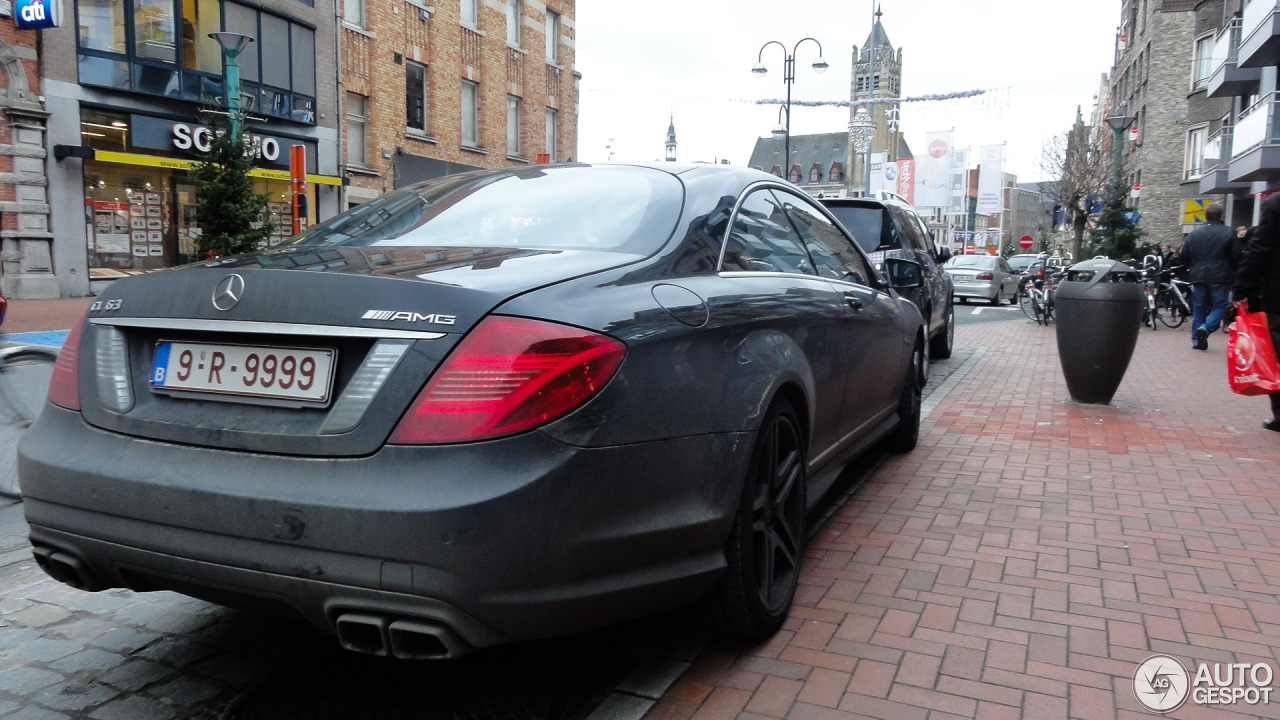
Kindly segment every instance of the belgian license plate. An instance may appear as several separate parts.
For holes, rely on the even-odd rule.
[[[156,346],[150,384],[155,389],[180,390],[323,403],[328,401],[332,382],[332,372],[336,354],[333,349],[261,346],[161,341]]]

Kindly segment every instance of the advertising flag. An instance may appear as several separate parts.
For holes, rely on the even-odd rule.
[[[884,171],[886,163],[886,153],[871,153],[870,158],[870,192],[872,196],[878,196],[880,192],[889,188],[885,185],[884,178],[885,176]]]
[[[926,153],[917,170],[918,174],[916,200],[917,205],[923,207],[946,208],[950,202],[950,185],[952,162],[952,131],[926,133]]]
[[[1003,206],[1002,190],[1004,145],[999,145],[981,146],[980,153],[980,167],[978,183],[978,192],[976,213],[984,215],[990,215],[1002,212]]]
[[[897,190],[898,194],[906,198],[907,202],[914,205],[915,201],[915,162],[914,158],[907,158],[896,161],[897,169]]]
[[[969,187],[968,163],[970,150],[954,150],[950,183],[950,200],[946,213],[956,215],[967,214],[967,202]]]

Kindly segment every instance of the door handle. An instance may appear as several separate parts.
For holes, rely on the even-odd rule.
[[[855,295],[851,293],[844,293],[844,297],[847,304],[854,310],[861,310],[863,306],[863,302]]]

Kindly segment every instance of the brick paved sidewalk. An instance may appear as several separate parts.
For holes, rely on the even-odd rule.
[[[1055,329],[1012,320],[964,327],[957,330],[957,346],[984,349],[976,363],[924,421],[919,449],[893,458],[837,512],[810,543],[795,607],[783,631],[763,646],[714,643],[647,716],[652,720],[731,718],[845,719],[988,718],[1150,718],[1131,689],[1137,664],[1153,654],[1170,654],[1194,672],[1198,662],[1266,662],[1277,669],[1280,639],[1280,435],[1261,429],[1267,399],[1233,396],[1225,379],[1225,334],[1214,335],[1209,352],[1191,351],[1189,332],[1143,330],[1132,365],[1111,407],[1070,404],[1056,353]],[[1280,717],[1279,696],[1268,706],[1183,706],[1168,716],[1178,718]]]
[[[69,329],[75,321],[81,317],[95,298],[68,298],[45,300],[21,300],[9,299],[7,312],[4,320],[3,329],[4,333],[15,333]]]

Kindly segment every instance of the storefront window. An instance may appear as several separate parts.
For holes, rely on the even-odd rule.
[[[183,56],[183,64],[186,69],[215,74],[222,74],[222,58],[221,51],[216,41],[209,37],[210,33],[221,31],[220,9],[218,0],[183,0],[182,38]]]
[[[134,53],[137,57],[166,62],[175,62],[176,35],[173,13],[173,4],[171,0],[135,0],[134,17]]]
[[[119,53],[125,53],[125,37],[124,0],[80,0],[78,11],[80,34],[80,43],[82,48]]]

